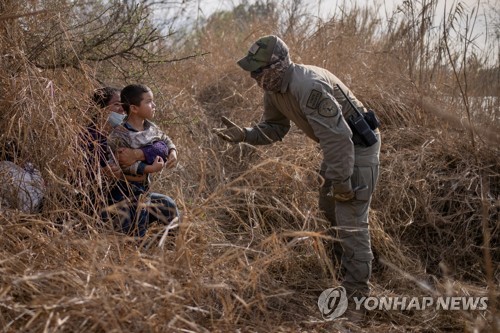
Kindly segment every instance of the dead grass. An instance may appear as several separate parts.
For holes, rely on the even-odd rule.
[[[42,213],[29,215],[10,209],[0,213],[0,326],[3,332],[323,332],[331,331],[372,332],[493,332],[498,304],[499,264],[500,164],[498,146],[498,99],[484,109],[487,119],[480,115],[465,123],[460,98],[449,99],[454,84],[444,72],[435,73],[436,80],[419,87],[406,71],[400,46],[402,33],[374,38],[376,23],[369,12],[354,11],[324,24],[306,39],[287,28],[293,56],[303,62],[327,67],[345,81],[366,104],[376,109],[382,120],[381,175],[370,213],[375,260],[372,280],[373,296],[489,295],[488,311],[372,311],[365,326],[323,321],[315,303],[322,290],[338,285],[337,269],[331,262],[327,222],[318,214],[317,193],[321,181],[316,174],[322,153],[294,127],[283,142],[270,146],[228,145],[211,134],[210,128],[219,126],[222,114],[241,124],[251,125],[260,119],[262,92],[234,64],[255,37],[278,30],[278,21],[266,27],[257,21],[214,26],[198,35],[198,49],[208,55],[181,62],[145,66],[131,62],[128,80],[115,70],[118,63],[87,64],[78,69],[39,70],[26,58],[21,41],[22,31],[11,18],[26,14],[9,1],[11,11],[0,16],[2,57],[0,64],[0,143],[15,139],[21,148],[21,159],[33,162],[43,173],[48,189]],[[151,229],[144,241],[126,237],[101,224],[98,213],[103,197],[91,202],[89,193],[98,192],[85,176],[79,136],[87,122],[88,97],[98,81],[116,85],[139,81],[153,87],[160,112],[156,120],[179,146],[179,167],[156,178],[153,190],[174,196],[184,216],[177,237],[160,244],[162,229]],[[172,56],[183,56],[193,46],[189,45]],[[19,37],[16,44],[8,37],[14,33]],[[476,141],[472,144],[469,134],[472,128]],[[422,95],[433,99],[424,103]]]

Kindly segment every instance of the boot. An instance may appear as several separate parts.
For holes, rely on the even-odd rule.
[[[358,300],[364,296],[368,298],[368,295],[364,293],[358,291],[352,292],[347,291],[348,299],[348,305],[346,310],[343,316],[349,320],[350,322],[358,324],[364,322],[366,318],[367,311],[363,304],[361,304],[359,309],[356,308],[356,303],[354,299],[355,296]]]

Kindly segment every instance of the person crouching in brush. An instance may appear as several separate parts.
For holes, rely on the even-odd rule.
[[[177,150],[171,139],[152,122],[156,108],[152,91],[145,85],[134,84],[124,87],[120,94],[121,104],[127,115],[123,122],[112,130],[108,138],[108,142],[110,150],[110,160],[117,160],[116,155],[119,154],[119,149],[137,149],[155,146],[157,147],[154,159],[143,161],[135,161],[130,165],[124,165],[120,163],[125,178],[119,180],[117,185],[112,191],[112,196],[115,203],[125,202],[128,206],[132,207],[131,214],[121,220],[121,231],[143,237],[151,223],[158,222],[169,224],[179,215],[176,204],[171,197],[156,193],[149,193],[150,174],[161,172],[164,167],[169,168],[175,166],[177,159]],[[138,209],[142,197],[146,198],[147,209]]]
[[[264,113],[260,123],[250,128],[242,128],[223,116],[222,121],[227,127],[213,129],[220,138],[233,143],[244,142],[255,145],[269,144],[282,140],[289,130],[291,120],[311,139],[318,142],[323,153],[323,160],[319,174],[325,179],[319,194],[319,206],[338,234],[340,244],[334,244],[336,256],[341,257],[341,264],[345,272],[342,283],[349,298],[367,296],[370,290],[369,285],[373,259],[368,222],[368,212],[372,194],[375,188],[379,172],[380,135],[375,121],[367,122],[369,112],[363,105],[337,77],[325,69],[313,66],[296,64],[291,61],[288,47],[278,36],[270,35],[258,39],[250,48],[245,56],[237,64],[250,75],[264,91]],[[347,317],[353,321],[361,321],[365,315],[348,306]],[[348,304],[353,305],[352,299]]]
[[[88,111],[91,121],[86,127],[86,132],[81,136],[85,146],[84,150],[87,173],[89,179],[95,186],[94,192],[89,193],[90,201],[94,204],[98,201],[98,197],[102,197],[108,206],[115,203],[111,194],[113,193],[112,188],[115,184],[117,180],[124,177],[120,165],[128,166],[139,161],[153,161],[158,154],[158,152],[166,149],[165,143],[159,142],[137,149],[133,149],[122,147],[116,149],[118,161],[108,160],[108,136],[111,130],[122,123],[126,115],[124,110],[120,101],[120,95],[121,89],[109,86],[106,86],[95,89],[91,97],[91,106]],[[106,221],[110,219],[111,215],[107,210],[102,210],[100,213],[102,219]],[[126,216],[133,215],[129,212],[125,213],[128,207],[122,206],[121,213]]]

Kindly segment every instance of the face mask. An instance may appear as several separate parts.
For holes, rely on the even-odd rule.
[[[120,114],[115,112],[111,112],[108,117],[107,121],[109,125],[113,128],[121,124],[122,123],[126,116],[125,114]]]
[[[251,72],[251,77],[255,79],[260,87],[267,91],[271,91],[278,92],[280,91],[283,79],[287,70],[291,64],[288,54],[284,59],[279,60],[266,68],[258,72]]]

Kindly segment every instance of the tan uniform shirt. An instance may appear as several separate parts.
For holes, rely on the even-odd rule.
[[[351,94],[349,90],[335,75],[324,69],[315,66],[301,65],[292,63],[285,73],[280,92],[272,92],[266,91],[264,97],[264,110],[263,117],[260,123],[252,128],[246,128],[246,142],[253,144],[267,144],[283,139],[290,127],[290,121],[294,122],[307,136],[319,143],[323,153],[323,164],[327,166],[325,178],[332,180],[335,187],[342,191],[348,191],[352,188],[349,179],[353,173],[354,161],[354,145],[352,141],[352,133],[345,119],[354,112],[351,106],[336,86],[338,84],[360,111],[364,111],[363,105]]]

